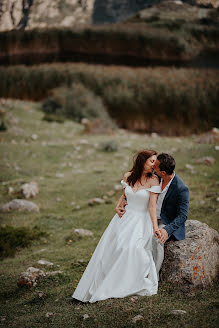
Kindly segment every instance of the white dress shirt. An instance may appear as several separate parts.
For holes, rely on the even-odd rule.
[[[160,217],[162,205],[164,199],[167,192],[172,181],[175,176],[175,172],[173,177],[162,191],[158,196],[157,202],[156,204],[157,212],[157,216],[158,220],[161,219]],[[163,179],[161,179],[160,186],[162,190],[162,187]]]

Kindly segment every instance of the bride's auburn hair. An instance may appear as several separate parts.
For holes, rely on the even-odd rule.
[[[141,179],[144,168],[144,165],[148,158],[149,158],[154,155],[157,155],[157,152],[153,150],[142,150],[135,155],[133,159],[134,163],[132,169],[130,170],[131,174],[127,177],[127,180],[128,184],[134,186],[137,181]],[[147,173],[148,177],[152,177],[152,173]]]

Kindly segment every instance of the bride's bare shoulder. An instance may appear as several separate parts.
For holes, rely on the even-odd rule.
[[[159,177],[158,179],[157,175],[153,174],[150,180],[150,187],[155,186],[159,186],[160,182],[159,184]]]
[[[127,178],[131,175],[131,172],[126,172],[123,177],[123,179],[126,183],[127,182]]]

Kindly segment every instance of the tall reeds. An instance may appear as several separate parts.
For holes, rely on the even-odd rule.
[[[121,127],[142,131],[155,131],[167,134],[185,134],[203,131],[215,126],[219,125],[218,117],[219,97],[219,77],[218,70],[197,70],[193,69],[159,68],[136,69],[114,66],[108,67],[108,66],[80,64],[52,64],[29,67],[21,66],[17,66],[5,68],[0,68],[0,97],[6,97],[35,100],[38,101],[48,97],[50,90],[60,86],[66,86],[70,87],[73,83],[79,83],[102,99],[102,101],[110,114]]]

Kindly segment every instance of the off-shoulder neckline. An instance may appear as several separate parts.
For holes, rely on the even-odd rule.
[[[155,187],[156,188],[160,188],[160,185],[154,186],[147,188],[143,188],[139,189],[136,191],[134,191],[132,187],[126,182],[125,182],[122,178],[121,183],[125,183],[129,188],[130,186],[130,188],[133,192],[134,194],[142,190],[149,190]]]

